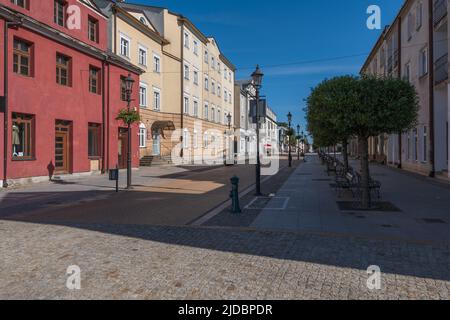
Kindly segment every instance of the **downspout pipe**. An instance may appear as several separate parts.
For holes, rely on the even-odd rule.
[[[3,187],[6,188],[8,187],[7,177],[8,161],[8,140],[9,118],[9,107],[8,103],[9,91],[9,61],[8,57],[9,35],[9,28],[17,28],[22,25],[22,21],[8,21],[4,20],[4,40],[3,44],[4,48],[4,121],[3,125],[4,133],[3,168]]]
[[[101,171],[103,175],[106,171],[106,134],[107,130],[106,115],[106,93],[105,88],[106,90],[105,82],[106,84],[105,72],[105,68],[106,60],[105,58],[102,62],[102,86],[101,90],[102,96],[102,134],[101,138],[102,144],[102,164]]]
[[[435,134],[434,111],[434,29],[433,0],[428,0],[429,14],[429,63],[428,61],[429,69],[429,117],[430,149],[430,163],[431,167],[430,170],[429,177],[434,178],[436,173],[435,158]]]
[[[180,74],[181,88],[181,94],[180,98],[181,98],[180,126],[181,130],[180,135],[181,147],[180,156],[183,160],[184,156],[184,104],[184,51],[184,35],[185,29],[184,22],[182,22],[181,35],[181,70]]]

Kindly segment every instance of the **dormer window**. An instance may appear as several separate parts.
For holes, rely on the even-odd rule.
[[[141,23],[145,25],[147,25],[147,23],[144,17],[141,17],[140,20]]]

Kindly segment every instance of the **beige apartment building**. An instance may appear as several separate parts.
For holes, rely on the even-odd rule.
[[[407,0],[391,25],[385,28],[361,70],[361,74],[370,74],[384,76],[401,77],[411,82],[415,87],[419,97],[420,107],[417,126],[410,131],[397,134],[379,136],[371,138],[369,144],[369,153],[372,160],[426,175],[448,178],[448,160],[449,152],[448,129],[449,109],[448,92],[449,88],[448,81],[448,0]],[[357,146],[353,143],[351,152],[356,153]]]
[[[227,150],[231,152],[233,144],[231,134],[228,125],[229,120],[233,130],[234,96],[234,77],[235,67],[222,53],[216,40],[207,36],[194,25],[188,18],[164,8],[120,2],[113,4],[109,1],[99,0],[103,5],[104,11],[111,11],[112,15],[110,19],[111,49],[148,72],[143,74],[139,85],[140,99],[139,103],[142,119],[140,134],[142,165],[150,164],[156,158],[163,162],[178,161],[185,163],[200,161],[206,156],[223,156]]]

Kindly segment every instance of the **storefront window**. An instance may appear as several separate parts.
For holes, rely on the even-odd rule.
[[[34,116],[22,114],[14,113],[12,115],[12,157],[15,159],[32,159],[34,156]]]

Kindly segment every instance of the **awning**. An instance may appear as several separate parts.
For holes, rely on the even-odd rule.
[[[151,131],[154,133],[159,133],[164,138],[165,138],[164,133],[165,130],[170,131],[175,131],[176,129],[174,124],[173,121],[155,121],[152,126]]]

